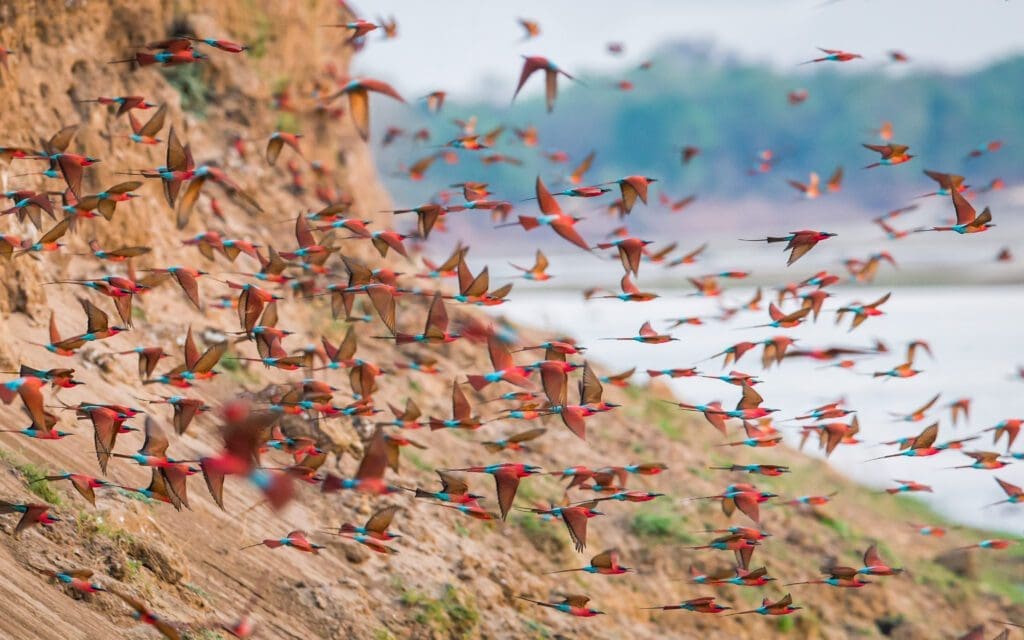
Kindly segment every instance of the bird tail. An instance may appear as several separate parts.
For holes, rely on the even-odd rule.
[[[467,380],[474,390],[479,392],[491,383],[482,375],[467,375]]]

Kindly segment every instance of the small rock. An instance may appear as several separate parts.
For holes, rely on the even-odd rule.
[[[977,563],[975,559],[975,554],[969,553],[963,550],[958,550],[946,553],[936,557],[935,562],[961,577],[975,578],[977,575]]]
[[[348,561],[353,564],[360,564],[366,561],[369,557],[368,553],[359,546],[355,545],[345,545],[345,556]]]

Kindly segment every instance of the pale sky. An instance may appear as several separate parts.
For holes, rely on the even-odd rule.
[[[868,60],[848,64],[882,65],[890,49],[904,50],[915,65],[953,69],[973,68],[1000,57],[1024,51],[1024,3],[1012,0],[789,0],[440,0],[354,0],[366,20],[393,14],[399,22],[399,39],[382,42],[378,33],[370,34],[368,47],[355,63],[355,74],[395,80],[401,93],[414,97],[435,90],[447,90],[457,97],[472,97],[481,91],[481,79],[489,77],[514,88],[522,54],[545,55],[567,70],[630,69],[666,40],[706,39],[749,60],[762,59],[780,67],[791,67],[816,55],[816,45],[862,53]],[[528,42],[521,42],[522,32],[516,21],[519,16],[539,20],[543,34]],[[605,51],[606,42],[624,42],[625,55],[616,59]]]

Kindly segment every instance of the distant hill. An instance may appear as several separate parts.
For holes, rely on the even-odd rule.
[[[407,109],[377,119],[378,126],[399,125],[411,131],[426,125],[434,135],[430,144],[441,144],[460,134],[450,120],[477,115],[479,133],[504,123],[508,127],[494,151],[522,159],[521,168],[505,164],[483,166],[472,152],[459,152],[463,161],[453,166],[437,161],[421,183],[392,179],[389,183],[398,198],[426,199],[441,185],[464,180],[485,180],[502,196],[516,199],[529,196],[532,178],[539,173],[556,181],[593,148],[598,156],[587,183],[640,173],[661,179],[659,186],[675,198],[694,193],[707,200],[767,199],[784,201],[798,195],[784,180],[806,181],[809,171],[817,171],[824,181],[839,164],[846,168],[843,198],[849,207],[886,210],[928,191],[934,184],[920,173],[924,168],[963,173],[974,186],[984,186],[997,175],[1011,184],[1024,174],[1024,84],[1012,80],[1024,75],[1024,57],[1012,58],[970,73],[950,74],[915,67],[854,62],[843,65],[827,63],[784,70],[743,62],[700,43],[680,42],[660,48],[648,70],[630,68],[617,75],[582,76],[580,84],[560,80],[561,92],[553,115],[544,113],[540,78],[531,78],[528,88],[534,90],[509,107],[513,86],[476,104],[447,104],[437,117]],[[861,171],[878,156],[860,145],[879,142],[877,130],[885,120],[893,122],[895,142],[909,144],[917,158],[905,166]],[[379,153],[382,174],[436,151],[423,145],[411,147],[406,139]],[[512,126],[537,125],[542,143],[535,149],[525,149],[511,133]],[[771,148],[777,158],[771,173],[750,176],[758,151]],[[998,138],[1005,144],[999,152],[968,160],[968,152]],[[688,166],[681,166],[679,148],[691,144],[703,150]],[[568,151],[569,165],[553,165],[537,151]],[[809,96],[803,104],[789,105],[786,94],[795,89],[807,89]],[[635,84],[631,91],[622,91],[613,85],[623,79]]]

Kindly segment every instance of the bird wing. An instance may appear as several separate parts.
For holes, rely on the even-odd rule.
[[[494,475],[496,486],[497,496],[502,519],[506,519],[507,515],[511,508],[519,485],[519,477],[513,470],[505,468],[497,471]]]
[[[551,194],[538,175],[535,186],[536,196],[539,207],[544,214],[551,215],[564,215],[560,206]]]
[[[169,444],[169,440],[165,431],[155,419],[147,415],[145,422],[145,438],[142,446],[139,451],[144,455],[148,455],[158,457],[164,457]]]
[[[384,533],[391,524],[394,516],[401,508],[396,505],[392,505],[383,508],[374,513],[364,526],[366,530],[377,533]]]
[[[151,137],[155,136],[164,126],[167,110],[167,104],[165,103],[159,107],[159,108],[154,114],[136,133],[142,136]]]
[[[383,429],[378,426],[365,449],[364,454],[356,473],[356,478],[361,479],[379,479],[383,478],[387,462],[387,445],[384,438]]]

